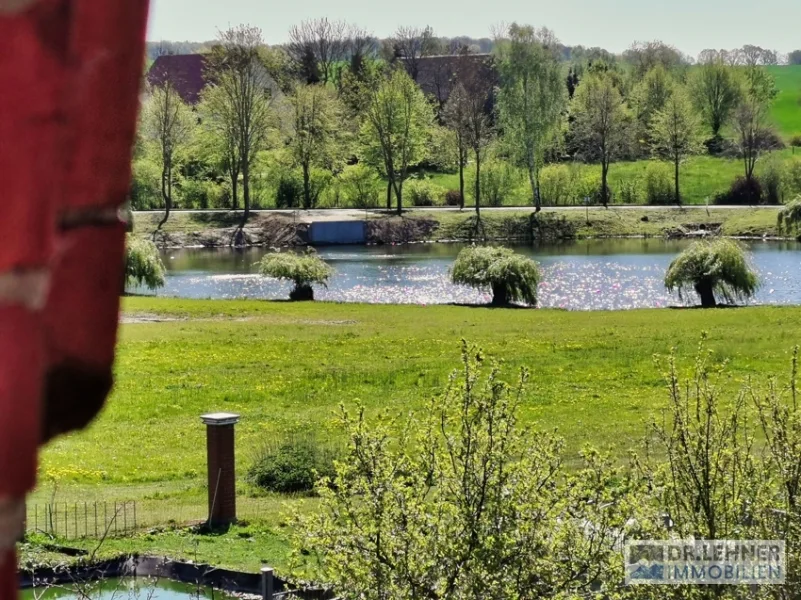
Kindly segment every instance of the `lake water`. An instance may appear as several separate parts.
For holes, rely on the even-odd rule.
[[[663,287],[664,273],[672,259],[691,242],[685,240],[669,241],[658,239],[617,239],[613,240],[587,240],[556,245],[515,247],[517,251],[538,261],[541,265],[540,306],[579,310],[602,310],[659,307],[680,304],[678,297],[668,294]],[[490,294],[450,284],[448,271],[462,246],[447,244],[416,244],[405,246],[350,246],[321,248],[318,253],[337,270],[327,289],[321,287],[315,290],[316,299],[346,302],[429,304],[452,303],[481,303],[490,301]],[[288,297],[290,284],[259,277],[257,263],[268,250],[254,248],[242,251],[186,249],[164,251],[163,259],[168,271],[167,284],[157,295],[190,298],[243,298],[276,299]],[[801,244],[794,242],[753,242],[748,244],[752,261],[761,275],[762,285],[754,302],[760,304],[801,304]]]
[[[210,589],[197,587],[192,585],[161,580],[157,581],[149,581],[145,579],[110,579],[101,583],[93,584],[82,589],[79,593],[66,587],[50,589],[45,592],[41,590],[22,590],[20,600],[188,600],[192,599],[196,600],[211,599],[223,600],[230,597],[216,590],[212,593]]]

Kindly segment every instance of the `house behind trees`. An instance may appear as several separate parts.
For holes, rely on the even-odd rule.
[[[167,81],[174,87],[183,101],[192,106],[196,105],[200,100],[202,92],[213,83],[209,69],[209,58],[203,54],[184,54],[182,55],[162,55],[156,59],[147,74],[147,80],[150,86],[155,87],[163,86]],[[273,77],[268,74],[265,67],[265,75],[263,79],[271,94],[276,97],[281,95],[280,87]]]
[[[496,88],[499,78],[492,54],[454,54],[422,57],[417,60],[417,83],[426,95],[435,99],[441,109],[445,106],[454,87],[459,83],[468,88],[475,86],[482,88],[491,89]],[[493,105],[490,97],[487,107],[488,113],[492,111]]]

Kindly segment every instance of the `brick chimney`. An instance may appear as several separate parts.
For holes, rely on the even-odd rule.
[[[208,522],[211,527],[226,525],[236,521],[236,488],[234,426],[239,420],[239,415],[230,413],[213,413],[201,416],[203,422],[207,427],[208,501]]]

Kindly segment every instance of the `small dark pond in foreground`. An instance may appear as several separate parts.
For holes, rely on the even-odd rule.
[[[516,250],[537,260],[542,266],[543,276],[540,288],[540,306],[579,310],[630,309],[680,304],[678,298],[667,293],[662,284],[665,271],[672,259],[691,242],[685,240],[669,241],[658,239],[615,239],[611,240],[589,240],[546,246],[516,246]],[[316,299],[347,302],[428,304],[488,302],[490,295],[449,283],[448,270],[462,246],[449,244],[417,244],[405,246],[350,246],[321,248],[318,253],[335,268],[336,274],[327,289],[321,288],[316,292]],[[164,251],[163,257],[168,273],[167,285],[157,295],[190,298],[249,298],[274,299],[287,297],[290,285],[259,277],[256,263],[269,249],[254,249],[242,251],[189,249]],[[763,281],[755,301],[759,304],[801,304],[801,244],[793,242],[749,242],[750,256]]]
[[[23,590],[21,594],[21,600],[188,600],[192,599],[199,600],[213,599],[224,600],[232,597],[215,590],[212,595],[211,589],[191,585],[161,580],[155,581],[141,579],[110,579],[103,582],[81,587],[85,594],[72,591],[67,587],[59,587],[45,591],[41,590]]]

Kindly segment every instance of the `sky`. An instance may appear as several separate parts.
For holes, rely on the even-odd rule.
[[[506,0],[284,0],[152,0],[148,40],[203,41],[213,39],[218,29],[246,22],[261,27],[268,45],[286,42],[288,28],[304,19],[320,17],[345,20],[366,28],[379,37],[388,37],[398,25],[432,26],[438,36],[468,35],[474,37],[489,37],[493,25],[513,21],[552,28],[562,42],[569,45],[600,46],[619,53],[636,40],[662,40],[693,56],[707,48],[733,48],[753,44],[783,52],[801,48],[801,0]]]

